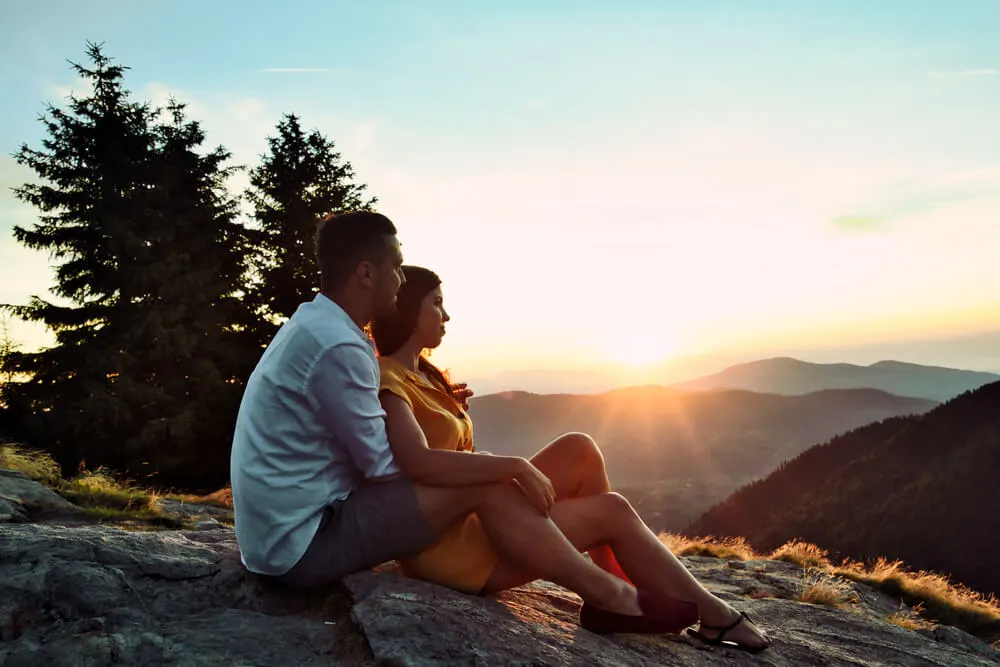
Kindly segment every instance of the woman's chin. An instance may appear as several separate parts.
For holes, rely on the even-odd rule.
[[[433,340],[426,341],[422,348],[426,349],[431,350],[435,349],[440,346],[443,341],[443,337],[439,337]]]

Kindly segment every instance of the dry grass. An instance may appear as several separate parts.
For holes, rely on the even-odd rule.
[[[208,505],[228,509],[233,509],[232,492],[231,487],[228,486],[224,488],[209,494],[201,495],[181,493],[164,493],[160,497],[167,499],[174,500],[190,504]]]
[[[793,563],[805,568],[826,568],[830,566],[830,562],[827,557],[828,552],[815,545],[798,540],[793,540],[779,547],[770,554],[769,559]]]
[[[11,443],[1,443],[0,448],[0,468],[18,471],[32,479],[48,485],[56,485],[62,481],[59,465],[47,453],[23,448]]]
[[[184,522],[166,514],[157,502],[159,495],[155,490],[143,488],[102,468],[92,471],[82,469],[77,476],[67,480],[61,477],[59,466],[47,453],[23,448],[9,443],[2,443],[0,447],[0,467],[15,470],[51,488],[57,493],[81,508],[81,514],[98,521],[120,521],[133,520],[168,528],[179,528],[184,526]],[[224,489],[207,496],[176,496],[186,502],[212,504],[231,509],[231,491]]]
[[[799,600],[807,603],[835,607],[841,607],[849,603],[858,603],[857,595],[849,582],[822,569],[813,568],[804,569]]]
[[[913,631],[924,629],[933,629],[935,624],[920,617],[923,610],[922,604],[912,608],[901,605],[900,610],[886,617],[887,622],[902,628]]]
[[[891,561],[881,558],[870,566],[848,561],[832,570],[836,575],[866,584],[895,597],[914,607],[923,619],[958,627],[977,636],[993,639],[1000,637],[1000,603],[995,596],[986,596],[959,584],[953,584],[944,575],[923,571],[913,572],[908,570],[901,561]]]
[[[690,538],[673,533],[664,532],[659,535],[662,542],[677,556],[702,556],[733,560],[751,560],[758,559],[762,557],[753,550],[744,538]]]

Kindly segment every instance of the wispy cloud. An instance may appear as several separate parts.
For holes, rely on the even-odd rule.
[[[831,220],[831,223],[835,226],[846,231],[855,232],[876,232],[886,230],[888,218],[883,216],[876,216],[848,215],[838,217]]]
[[[1000,163],[967,169],[948,172],[898,185],[885,191],[878,197],[857,208],[870,211],[864,215],[855,214],[843,215],[829,220],[830,224],[846,232],[880,232],[890,230],[889,223],[908,216],[926,214],[942,207],[982,200],[1000,201]]]
[[[968,78],[997,75],[997,70],[988,68],[975,69],[948,71],[929,71],[927,75],[933,78],[950,79]]]

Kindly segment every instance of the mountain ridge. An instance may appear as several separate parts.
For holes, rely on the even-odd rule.
[[[989,565],[1000,558],[1000,517],[990,510],[1000,463],[1000,381],[972,390],[922,415],[892,417],[863,426],[808,449],[764,477],[741,488],[690,524],[686,533],[744,537],[758,549],[797,537],[852,558],[898,557],[917,567],[949,573],[975,589],[1000,595],[1000,574]]]
[[[896,395],[942,401],[991,382],[1000,381],[1000,375],[992,373],[918,364],[888,359],[879,361],[867,366],[843,362],[831,363],[808,362],[790,357],[775,357],[733,365],[717,373],[669,385],[673,388],[688,391],[698,391],[729,388],[787,395],[796,395],[826,389],[875,388]]]

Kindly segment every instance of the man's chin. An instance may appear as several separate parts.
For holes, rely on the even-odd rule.
[[[391,316],[396,314],[397,310],[396,306],[396,302],[394,299],[391,304],[383,304],[377,308],[375,313],[376,317],[386,317]]]

